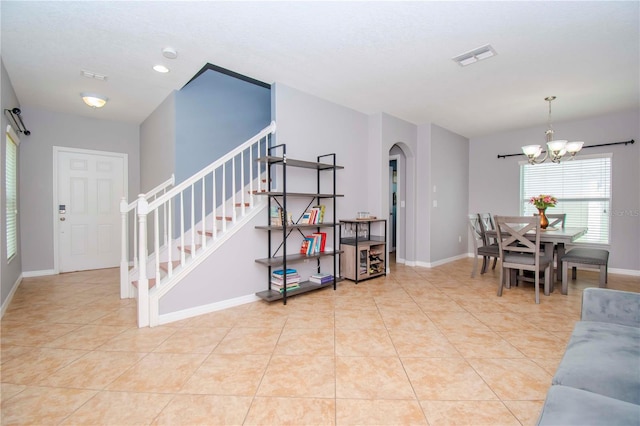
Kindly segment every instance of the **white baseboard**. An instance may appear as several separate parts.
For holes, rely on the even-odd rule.
[[[53,275],[57,275],[57,272],[53,269],[49,269],[51,270],[30,271],[23,272],[22,275],[25,278],[32,277],[36,277]]]
[[[253,294],[205,305],[174,312],[159,315],[159,323],[160,325],[178,321],[205,314],[233,307],[257,301],[262,299]]]
[[[15,294],[23,278],[23,274],[21,274],[17,279],[7,297],[3,303],[0,309],[0,318],[2,318],[3,317]]]
[[[611,273],[625,275],[636,276],[640,276],[640,270],[633,270],[614,268],[608,268],[608,272]]]
[[[431,268],[453,262],[458,260],[467,258],[469,254],[466,253],[452,257],[440,260],[433,262],[416,262],[416,266]]]

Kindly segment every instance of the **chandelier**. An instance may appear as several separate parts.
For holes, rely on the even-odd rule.
[[[551,102],[556,99],[556,96],[549,96],[544,99],[548,102],[548,127],[545,133],[546,136],[547,148],[545,155],[542,159],[538,159],[543,151],[541,145],[531,145],[523,146],[522,150],[527,157],[530,164],[538,164],[544,162],[548,157],[554,163],[559,163],[565,154],[570,154],[570,159],[573,159],[577,153],[581,150],[584,142],[580,141],[554,140],[554,131],[552,126],[551,113]]]

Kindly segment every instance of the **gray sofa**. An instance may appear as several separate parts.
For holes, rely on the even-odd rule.
[[[564,355],[553,379],[538,421],[538,425],[581,425],[640,425],[640,293],[636,293],[599,288],[587,288],[583,293],[581,321],[576,324]]]

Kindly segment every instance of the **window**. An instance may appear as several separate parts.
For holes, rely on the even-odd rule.
[[[6,164],[5,194],[6,198],[6,232],[7,260],[12,259],[17,253],[17,170],[18,148],[19,140],[9,125],[6,134],[6,154],[5,158]]]
[[[605,155],[584,156],[557,164],[553,163],[545,163],[533,165],[526,163],[521,163],[521,203],[520,210],[522,215],[531,215],[537,212],[536,208],[528,202],[531,197],[542,194],[549,194],[555,196],[558,200],[558,204],[546,213],[567,213],[565,227],[587,227],[588,231],[586,235],[580,238],[577,242],[609,244],[610,228],[611,194],[611,154]]]

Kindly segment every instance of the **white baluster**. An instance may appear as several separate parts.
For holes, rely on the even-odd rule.
[[[195,235],[196,231],[195,226],[195,184],[190,185],[191,193],[191,201],[190,216],[190,220],[191,242],[191,254],[192,258],[196,258],[196,250]]]
[[[184,226],[184,207],[183,192],[180,192],[180,243],[181,251],[180,249],[181,261],[181,265],[185,265],[185,251]]]
[[[217,167],[213,172],[212,189],[212,196],[213,202],[212,200],[213,232],[213,240],[215,240],[217,236],[217,225],[215,217],[217,213],[217,209],[216,186],[216,173],[218,169]]]
[[[126,198],[122,197],[120,204],[121,220],[121,251],[120,274],[120,295],[121,299],[128,298],[130,292],[129,288],[131,285],[129,278],[128,257],[128,246],[129,242],[128,235],[129,230],[128,225],[128,204]]]
[[[138,327],[145,327],[149,326],[149,282],[146,269],[147,261],[147,248],[146,244],[147,238],[147,224],[148,204],[143,195],[141,195],[138,200],[139,242],[139,256],[140,260],[138,286]]]
[[[222,213],[221,211],[222,225],[222,233],[226,232],[226,222],[225,218],[226,208],[226,163],[222,163],[222,188],[221,207]]]
[[[173,267],[173,246],[172,223],[172,204],[173,198],[164,203],[167,217],[166,219],[167,225],[167,234],[170,238],[167,240],[168,262],[168,275],[172,277]]]
[[[206,190],[206,176],[202,178],[201,201],[201,226],[202,238],[201,236],[202,246],[203,250],[206,249],[207,242],[206,227],[206,196],[205,198]]]
[[[232,158],[232,198],[231,203],[232,223],[234,223],[235,225],[236,219],[236,182],[237,178],[236,173],[236,162],[237,156]]]
[[[161,275],[160,274],[160,249],[159,226],[159,210],[155,208],[154,213],[154,224],[153,222],[154,230],[154,246],[155,260],[154,264],[155,268],[156,286],[159,287]]]

